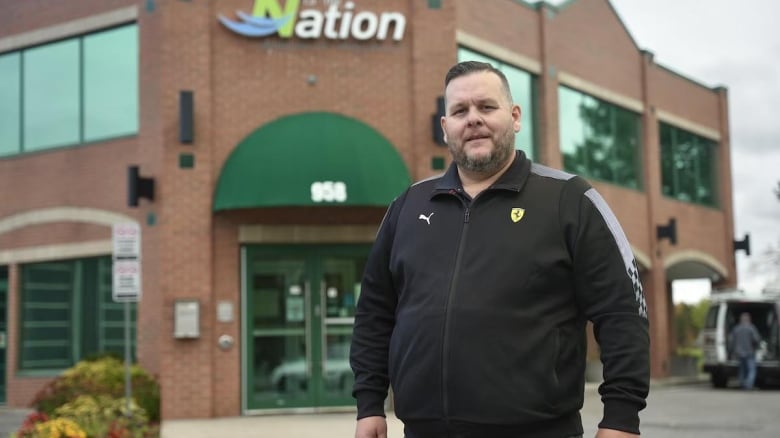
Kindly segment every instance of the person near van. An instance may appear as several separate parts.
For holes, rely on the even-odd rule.
[[[462,437],[567,438],[584,434],[579,410],[583,407],[586,357],[586,322],[592,321],[601,356],[604,380],[599,389],[604,407],[597,438],[630,437],[639,435],[639,411],[645,407],[649,386],[649,342],[647,308],[632,252],[620,225],[602,197],[582,178],[533,163],[514,147],[515,134],[519,131],[521,109],[513,102],[506,77],[489,63],[463,62],[451,67],[445,78],[445,113],[440,122],[454,162],[443,175],[414,184],[389,205],[366,264],[355,320],[350,360],[355,377],[353,394],[357,402],[356,438],[387,437],[384,406],[389,384],[393,387],[395,414],[404,424],[406,438]]]
[[[750,314],[745,312],[740,315],[740,323],[735,326],[730,335],[730,344],[732,351],[739,361],[739,366],[738,375],[742,388],[747,389],[752,389],[754,385],[756,374],[756,359],[755,354],[761,339],[757,329],[752,323]]]

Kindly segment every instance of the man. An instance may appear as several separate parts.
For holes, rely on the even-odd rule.
[[[756,375],[756,362],[755,353],[761,339],[757,329],[752,323],[750,314],[745,312],[740,315],[740,322],[731,332],[729,341],[732,351],[739,361],[739,366],[738,375],[742,388],[749,390],[753,388]]]
[[[565,438],[583,435],[580,411],[583,401],[587,319],[593,321],[604,367],[604,382],[600,387],[604,408],[598,438],[637,436],[640,410],[645,406],[649,377],[649,339],[646,307],[630,247],[618,223],[598,193],[581,178],[532,163],[513,144],[520,127],[520,109],[512,100],[506,77],[488,63],[466,62],[455,65],[445,78],[446,115],[440,121],[454,162],[443,176],[419,182],[398,197],[388,209],[367,262],[355,322],[351,356],[358,410],[356,438],[386,437],[383,403],[390,383],[393,387],[396,415],[404,422],[406,438],[462,437],[467,438],[508,437]]]

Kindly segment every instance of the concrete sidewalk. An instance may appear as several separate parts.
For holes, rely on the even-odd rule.
[[[206,419],[168,420],[163,422],[161,438],[308,438],[349,438],[354,436],[355,412],[343,413],[274,415],[265,415]],[[586,437],[594,436],[602,414],[602,406],[598,392],[598,383],[587,383],[585,389],[585,402],[581,413]],[[708,375],[673,377],[651,381],[651,388],[656,387],[707,383]],[[388,416],[388,438],[403,438],[403,424],[389,411]]]
[[[245,416],[201,419],[167,420],[162,423],[161,438],[327,438],[348,438],[354,436],[355,412],[341,413],[270,415]],[[581,412],[585,429],[585,436],[594,436],[597,424],[602,414],[602,407],[597,390],[598,383],[587,383],[585,390],[585,403]],[[7,438],[11,432],[15,432],[30,410],[0,407],[0,438]],[[651,392],[653,387],[707,383],[707,375],[686,377],[674,377],[651,381]],[[388,416],[388,438],[403,438],[403,424],[389,411]]]
[[[186,420],[168,420],[163,423],[161,438],[238,438],[278,438],[348,438],[354,436],[355,429],[355,412],[348,413],[312,414],[280,415],[267,415],[210,419]],[[403,424],[390,412],[388,418],[388,438],[403,437]]]

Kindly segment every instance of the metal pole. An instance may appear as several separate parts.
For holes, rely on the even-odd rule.
[[[132,394],[131,385],[131,372],[130,374],[131,365],[130,318],[130,303],[125,301],[124,305],[125,327],[125,387],[126,409],[126,416],[131,419],[131,402],[130,402]]]

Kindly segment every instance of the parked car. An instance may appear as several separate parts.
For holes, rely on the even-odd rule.
[[[322,377],[325,390],[348,393],[351,391],[354,380],[349,361],[349,343],[340,344],[328,345],[328,354],[322,370]],[[310,372],[308,362],[303,358],[298,358],[293,360],[285,361],[271,371],[270,380],[272,386],[281,392],[307,391]]]
[[[732,351],[728,341],[728,335],[738,322],[743,311],[749,313],[762,338],[756,355],[757,363],[756,385],[761,386],[771,380],[780,378],[780,324],[777,319],[780,314],[780,292],[766,291],[759,296],[751,296],[740,290],[729,290],[727,291],[713,291],[702,334],[703,340],[703,370],[709,374],[712,385],[718,388],[726,387],[730,378],[735,378],[738,374],[738,362]]]

